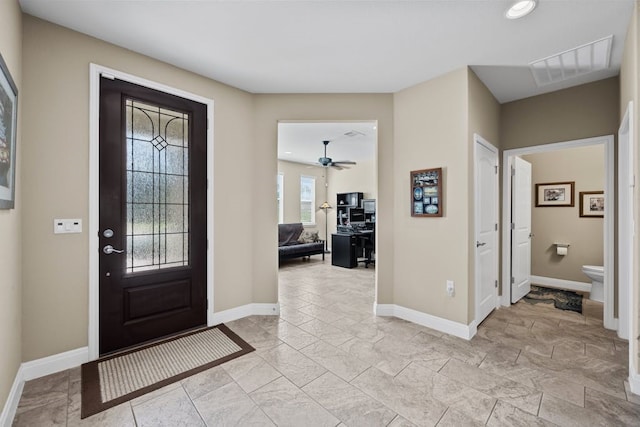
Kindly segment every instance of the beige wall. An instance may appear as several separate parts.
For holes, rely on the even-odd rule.
[[[632,116],[634,149],[634,173],[636,177],[640,176],[640,169],[638,160],[640,151],[639,131],[640,127],[640,103],[639,82],[640,74],[639,53],[640,45],[639,40],[640,34],[638,25],[640,9],[636,0],[625,42],[625,47],[620,75],[620,120],[626,112],[628,102],[633,101],[634,117]],[[640,290],[639,267],[638,262],[633,262],[633,285],[635,297],[631,316],[635,324],[635,332],[630,330],[630,337],[637,336],[640,329]],[[636,373],[640,370],[640,355],[637,351],[640,347],[640,337],[634,342],[630,341],[632,353],[639,356],[632,359]],[[640,187],[636,185],[634,191],[634,216],[636,224],[640,223],[640,210],[638,205],[640,198]],[[640,246],[638,232],[634,237],[634,251],[636,258],[640,252]]]
[[[470,145],[468,131],[468,97],[467,88],[468,70],[464,68],[394,94],[394,172],[396,177],[394,185],[394,207],[395,211],[394,232],[395,243],[394,284],[394,303],[398,305],[464,324],[468,324],[469,273],[470,241],[469,214],[470,210],[469,183]],[[443,216],[439,218],[411,217],[409,171],[437,167],[443,167]],[[448,297],[445,288],[446,280],[454,280],[456,288],[455,297]]]
[[[272,206],[274,192],[264,188],[247,171],[247,159],[253,159],[253,141],[252,128],[253,112],[252,95],[138,54],[25,15],[23,55],[25,81],[22,100],[24,115],[38,124],[24,127],[22,148],[24,168],[29,172],[24,174],[23,233],[24,268],[23,360],[30,360],[82,347],[87,345],[88,277],[88,232],[88,214],[89,64],[93,62],[213,99],[215,103],[214,136],[215,239],[214,243],[215,311],[252,303],[252,262],[247,243],[253,239],[253,212],[264,210],[239,208],[249,203],[260,207],[252,197],[256,193],[268,198]],[[52,219],[61,217],[82,218],[86,227],[81,235],[52,235]],[[268,182],[276,183],[272,173]],[[247,195],[247,188],[255,190]]]
[[[376,159],[367,161],[358,161],[356,166],[352,166],[348,169],[339,170],[331,168],[329,171],[329,180],[328,185],[329,203],[335,208],[329,211],[329,218],[328,231],[329,235],[336,232],[337,223],[336,208],[337,193],[362,192],[365,199],[377,199],[377,182]]]
[[[579,218],[579,193],[583,191],[604,191],[604,147],[600,145],[526,155],[521,157],[532,164],[532,183],[543,183],[575,181],[574,207],[535,207],[535,193],[532,202],[532,232],[535,236],[532,240],[531,266],[533,275],[582,282],[590,282],[581,270],[583,265],[604,265],[603,246],[603,218]],[[554,242],[570,243],[568,255],[559,257],[555,252]]]
[[[278,163],[278,173],[283,173],[283,180],[284,188],[283,192],[284,200],[284,208],[283,223],[295,223],[300,222],[300,180],[301,176],[315,177],[315,186],[316,208],[324,202],[326,190],[325,189],[325,169],[321,167],[316,167],[299,163],[279,160]],[[321,230],[321,238],[324,238],[324,213],[321,211],[316,211],[316,226],[305,226],[306,229],[316,229]]]
[[[393,96],[389,94],[312,94],[286,95],[255,95],[255,114],[254,133],[256,142],[253,147],[256,158],[263,160],[255,163],[255,182],[273,183],[272,190],[267,190],[257,193],[255,202],[263,206],[273,206],[275,189],[275,176],[277,172],[277,124],[279,120],[325,121],[346,120],[378,120],[378,157],[380,161],[378,177],[378,194],[385,207],[378,213],[379,220],[377,237],[379,245],[377,255],[379,262],[376,266],[377,286],[377,301],[381,303],[391,303],[393,298],[393,242],[394,238],[393,223]],[[277,301],[277,249],[273,242],[277,241],[276,209],[266,211],[254,212],[253,218],[255,234],[254,241],[254,303]],[[263,159],[274,159],[269,162]]]
[[[617,133],[619,122],[619,81],[617,77],[603,80],[554,92],[507,103],[501,105],[501,126],[500,134],[501,148],[505,150],[592,137]]]
[[[2,277],[0,281],[0,349],[0,411],[1,413],[22,359],[21,347],[22,325],[21,318],[22,304],[21,266],[22,268],[21,217],[23,212],[22,193],[23,156],[21,123],[23,122],[22,95],[22,15],[17,0],[2,0],[0,4],[0,52],[18,89],[19,122],[17,132],[17,149],[16,196],[15,210],[0,210],[0,270]]]

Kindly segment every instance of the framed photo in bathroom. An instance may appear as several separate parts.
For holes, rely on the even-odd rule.
[[[558,182],[554,183],[543,183],[535,184],[535,207],[571,207],[575,206],[574,199],[574,192],[575,182]]]
[[[579,193],[579,217],[590,217],[603,218],[604,214],[605,198],[604,191],[588,191]]]

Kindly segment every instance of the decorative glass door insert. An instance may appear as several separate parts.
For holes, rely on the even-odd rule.
[[[126,262],[126,272],[130,273],[189,265],[189,118],[188,114],[127,98],[125,103],[126,125]]]

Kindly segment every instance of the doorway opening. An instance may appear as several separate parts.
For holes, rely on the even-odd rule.
[[[556,143],[518,149],[505,150],[503,154],[503,225],[502,248],[503,246],[501,302],[503,306],[509,306],[514,300],[513,296],[522,297],[521,292],[517,294],[513,287],[521,285],[520,290],[531,285],[531,273],[530,264],[527,272],[525,272],[526,263],[531,261],[530,254],[528,259],[514,259],[516,244],[513,239],[514,232],[519,226],[514,221],[511,213],[518,210],[513,196],[514,190],[512,175],[518,156],[536,155],[574,148],[580,148],[601,145],[604,149],[604,197],[603,216],[603,258],[604,274],[603,283],[604,289],[603,322],[605,328],[616,330],[618,321],[614,317],[614,210],[615,202],[614,179],[614,158],[613,135]],[[549,244],[545,255],[556,261],[561,260],[566,250],[572,253],[571,244],[564,235],[544,237],[550,242],[540,242]],[[566,193],[566,207],[561,207],[564,202],[551,200],[550,205],[557,203],[558,206],[548,207],[546,212],[562,209],[569,209],[569,203],[574,200],[575,206],[579,206],[580,195],[567,179],[566,183],[553,182],[554,186],[563,189]],[[590,218],[578,218],[575,208],[570,211],[581,221],[594,221]],[[536,230],[531,230],[528,237],[530,250],[530,238],[540,238],[534,234]],[[556,282],[554,287],[561,286],[565,283],[577,281],[565,281],[561,280]],[[543,191],[545,187],[537,186],[538,191]],[[549,280],[549,285],[554,286],[554,280]],[[536,184],[546,184],[531,182],[529,188]],[[545,278],[535,277],[538,281]],[[588,280],[584,275],[584,283]],[[539,201],[539,206],[545,205]],[[591,190],[600,190],[598,187]]]
[[[377,120],[349,121],[291,121],[283,120],[278,122],[278,187],[277,198],[279,231],[284,230],[295,224],[302,224],[303,234],[310,235],[324,242],[324,254],[314,252],[308,256],[286,257],[287,248],[279,245],[280,270],[278,275],[279,292],[282,296],[283,280],[289,280],[291,269],[297,269],[305,282],[304,269],[316,280],[339,281],[336,277],[362,276],[365,281],[370,282],[369,289],[375,291],[377,280],[375,267],[377,176]],[[361,245],[356,243],[352,251],[344,251],[341,243],[346,231],[349,226],[356,238],[363,236]],[[316,270],[312,266],[322,263],[323,267]],[[286,320],[286,308],[280,315]]]

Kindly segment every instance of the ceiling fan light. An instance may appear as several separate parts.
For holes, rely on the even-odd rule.
[[[508,19],[518,19],[523,17],[527,15],[532,12],[535,8],[537,4],[536,0],[518,0],[506,11],[505,16]]]

